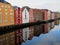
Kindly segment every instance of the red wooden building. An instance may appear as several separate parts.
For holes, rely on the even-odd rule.
[[[20,10],[23,10],[19,7],[17,7],[16,9],[15,7],[14,14],[14,24],[22,24],[22,11]],[[15,31],[15,41],[16,45],[18,45],[23,42],[23,38],[22,34],[23,36],[22,29],[19,30]]]

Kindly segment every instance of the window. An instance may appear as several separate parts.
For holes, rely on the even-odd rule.
[[[8,20],[8,16],[5,15],[5,19],[6,17]]]
[[[8,20],[5,20],[6,23]]]
[[[18,11],[16,11],[16,15],[18,15]]]
[[[9,20],[3,20],[4,23],[8,21]]]
[[[18,23],[18,22],[19,21],[15,22]]]
[[[2,14],[1,11],[0,14]]]
[[[10,14],[10,15],[14,15],[12,11]]]
[[[27,40],[27,32],[25,30],[25,40]]]
[[[8,38],[9,37],[4,38],[7,40]]]
[[[13,25],[13,20],[11,20],[10,21]]]
[[[4,5],[1,5],[1,7],[4,7]]]
[[[45,15],[43,11],[42,13],[43,19],[44,21],[44,15]]]
[[[19,18],[18,20],[20,20]]]
[[[7,8],[7,6],[4,7]]]
[[[2,23],[2,20],[0,20],[0,23]]]
[[[16,31],[17,34],[20,32]]]
[[[19,18],[20,18],[19,14],[18,17]]]
[[[6,15],[9,13],[5,12]]]
[[[9,11],[14,11],[12,9]]]
[[[14,17],[10,16],[11,19]]]
[[[5,8],[5,11],[7,11],[7,8]]]
[[[0,10],[1,12],[1,7]]]
[[[26,18],[26,9],[25,11],[25,20]]]
[[[7,7],[10,8],[10,6]]]
[[[20,23],[20,19],[18,19],[18,23]]]

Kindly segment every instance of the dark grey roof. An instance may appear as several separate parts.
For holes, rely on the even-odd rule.
[[[25,8],[27,8],[28,12],[30,8],[31,7],[26,6],[22,7]]]
[[[6,0],[0,0],[0,2],[4,2]]]

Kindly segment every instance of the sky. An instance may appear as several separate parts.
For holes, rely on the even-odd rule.
[[[18,6],[19,7],[28,6],[32,8],[36,8],[43,9],[48,9],[54,11],[59,11],[60,13],[60,0],[5,0],[8,2],[12,4],[12,6]]]

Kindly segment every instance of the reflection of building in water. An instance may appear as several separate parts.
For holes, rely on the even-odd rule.
[[[34,34],[34,27],[30,27],[29,30],[29,40],[31,40],[33,38]]]
[[[29,28],[24,28],[23,31],[23,40],[26,41],[28,40],[29,36]]]
[[[10,33],[6,33],[8,34],[2,35],[0,37],[0,45],[15,45],[15,35],[14,34],[16,33],[12,32]]]
[[[34,36],[39,36],[42,32],[43,34],[43,29],[42,25],[40,26],[35,26],[34,29]]]

